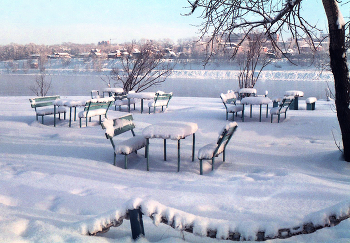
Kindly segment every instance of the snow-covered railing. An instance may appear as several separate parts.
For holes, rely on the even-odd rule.
[[[320,72],[301,70],[285,70],[281,71],[271,70],[263,71],[260,74],[259,80],[263,81],[266,80],[301,81],[327,81],[331,82],[334,80],[331,72],[327,72],[325,71],[321,73]],[[239,70],[173,70],[172,74],[171,74],[170,78],[181,78],[212,79],[234,79],[232,80],[238,79],[240,72]]]
[[[128,201],[122,208],[105,214],[88,221],[78,223],[80,233],[88,235],[95,235],[99,233],[107,232],[112,227],[117,227],[121,225],[124,219],[129,219],[129,210],[140,209],[143,215],[150,217],[155,225],[162,223],[168,225],[176,230],[189,232],[200,236],[227,240],[236,241],[243,241],[250,240],[262,241],[274,239],[283,239],[302,234],[309,234],[326,227],[331,227],[335,226],[344,220],[350,218],[350,200],[345,201],[329,208],[307,215],[299,226],[277,229],[275,232],[269,231],[255,224],[250,224],[250,226],[245,226],[236,224],[234,228],[232,222],[225,220],[212,219],[198,216],[188,213],[163,205],[158,202],[151,200],[143,200],[139,198],[133,200]]]

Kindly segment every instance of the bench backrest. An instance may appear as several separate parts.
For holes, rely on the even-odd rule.
[[[107,114],[107,112],[111,104],[114,100],[114,98],[101,98],[99,99],[92,99],[86,102],[86,104],[84,108],[84,112],[85,110],[88,114],[88,112],[91,111],[99,109],[105,109]]]
[[[55,100],[60,99],[60,96],[56,95],[57,96],[46,96],[42,97],[30,98],[29,100],[31,104],[31,107],[35,109],[35,111],[37,107],[51,106]]]
[[[167,104],[166,104],[168,107],[168,104],[173,95],[172,92],[168,93],[157,92],[155,95],[154,100],[155,105],[157,102],[158,101],[167,101]]]
[[[214,156],[217,154],[222,152],[225,148],[232,137],[238,126],[236,122],[231,122],[225,126],[222,130],[218,138],[217,142],[217,146],[214,152]]]
[[[105,134],[107,139],[110,139],[111,142],[114,149],[114,146],[113,137],[128,131],[131,131],[133,136],[135,136],[135,134],[133,130],[135,127],[135,125],[133,121],[133,116],[130,114],[124,116],[110,120],[111,119],[105,119],[101,124],[102,128],[106,130]]]
[[[279,106],[279,110],[285,109],[286,111],[289,108],[292,103],[294,99],[294,97],[292,96],[287,96],[283,98]]]
[[[235,105],[236,103],[237,97],[234,92],[230,92],[225,94],[221,93],[220,97],[222,101],[226,108],[226,104],[231,104]]]

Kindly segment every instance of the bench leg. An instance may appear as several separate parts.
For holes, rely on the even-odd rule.
[[[233,117],[232,121],[234,121],[235,113],[234,111],[233,113]],[[236,112],[236,114],[237,114],[237,113]]]
[[[280,114],[278,114],[278,124],[280,121]]]
[[[128,163],[127,159],[127,155],[125,155],[124,158],[124,168],[127,169],[127,161]]]
[[[114,151],[114,167],[116,164],[116,153]]]
[[[273,120],[273,115],[271,113],[271,124]]]
[[[223,151],[223,162],[225,162],[225,148]]]
[[[149,106],[149,113],[150,115],[150,110],[151,108]]]
[[[80,117],[79,119],[80,129],[82,126],[82,122]]]
[[[42,124],[44,124],[44,116],[42,116]]]
[[[226,112],[226,120],[228,120],[228,112]]]
[[[203,175],[203,170],[202,163],[202,159],[200,159],[200,175]]]
[[[212,172],[214,169],[215,156],[212,158]]]

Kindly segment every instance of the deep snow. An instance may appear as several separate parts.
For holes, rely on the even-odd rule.
[[[341,160],[341,154],[335,145],[332,131],[338,143],[340,139],[339,128],[332,101],[317,100],[314,112],[306,110],[305,99],[299,100],[300,109],[288,111],[286,120],[283,116],[280,123],[270,123],[270,118],[264,118],[259,123],[258,108],[253,108],[253,118],[246,117],[244,122],[237,118],[238,128],[227,148],[226,162],[222,164],[222,157],[217,158],[214,172],[209,163],[204,162],[204,176],[199,176],[199,161],[191,162],[192,139],[188,138],[181,142],[181,171],[177,172],[177,154],[176,142],[168,142],[167,161],[163,161],[163,141],[159,139],[150,139],[150,171],[146,172],[146,161],[143,148],[138,154],[129,155],[128,170],[123,169],[124,157],[117,155],[117,166],[113,166],[113,150],[96,118],[87,127],[79,128],[78,122],[72,122],[72,128],[68,128],[68,120],[58,122],[57,127],[53,127],[53,116],[46,117],[44,126],[35,120],[35,115],[27,97],[0,97],[0,126],[0,242],[132,242],[129,221],[125,220],[122,225],[98,236],[88,236],[81,234],[98,226],[105,220],[123,211],[132,203],[147,205],[147,211],[157,206],[167,214],[178,213],[184,220],[197,222],[195,232],[199,233],[210,227],[219,229],[221,235],[225,235],[228,229],[237,230],[247,237],[255,235],[259,229],[272,233],[281,228],[298,226],[311,221],[317,223],[322,222],[331,214],[339,215],[349,213],[350,165]],[[140,135],[147,125],[168,121],[194,122],[198,124],[196,135],[196,154],[202,146],[216,141],[218,134],[226,124],[224,106],[219,98],[199,98],[175,97],[171,100],[167,112],[152,114],[140,114],[139,103],[133,114],[136,127],[135,132]],[[175,230],[165,225],[154,226],[148,217],[144,217],[146,238],[138,242],[183,242],[182,237],[188,242],[219,242],[220,240],[201,237]],[[349,219],[336,226],[320,230],[313,234],[297,236],[283,241],[288,242],[350,242]],[[119,117],[127,113],[111,110],[107,113],[109,118]],[[128,139],[132,133],[124,133],[119,139]],[[88,99],[87,97],[66,97]]]

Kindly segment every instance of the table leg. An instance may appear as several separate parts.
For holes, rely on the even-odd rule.
[[[260,104],[260,113],[259,122],[261,122],[262,112],[262,104]]]
[[[266,118],[268,118],[268,104],[265,106],[267,106],[266,111]]]
[[[252,105],[250,105],[250,118],[252,118]]]
[[[164,139],[164,161],[166,161],[166,139]]]
[[[76,109],[77,107],[75,105],[74,110],[74,121],[76,121]]]
[[[143,112],[143,99],[141,97],[141,115]]]
[[[149,138],[146,138],[146,147],[147,161],[147,171],[149,171]]]
[[[192,161],[194,161],[195,146],[195,133],[193,133],[193,140],[192,153]]]
[[[180,138],[178,141],[178,173],[180,170]]]
[[[245,105],[243,104],[242,117],[242,122],[244,122],[244,115]]]
[[[71,127],[71,119],[72,107],[70,107],[69,110],[70,110],[69,121],[69,127]]]
[[[56,105],[54,105],[54,128],[56,125]]]
[[[130,98],[128,98],[128,111],[130,114]]]

